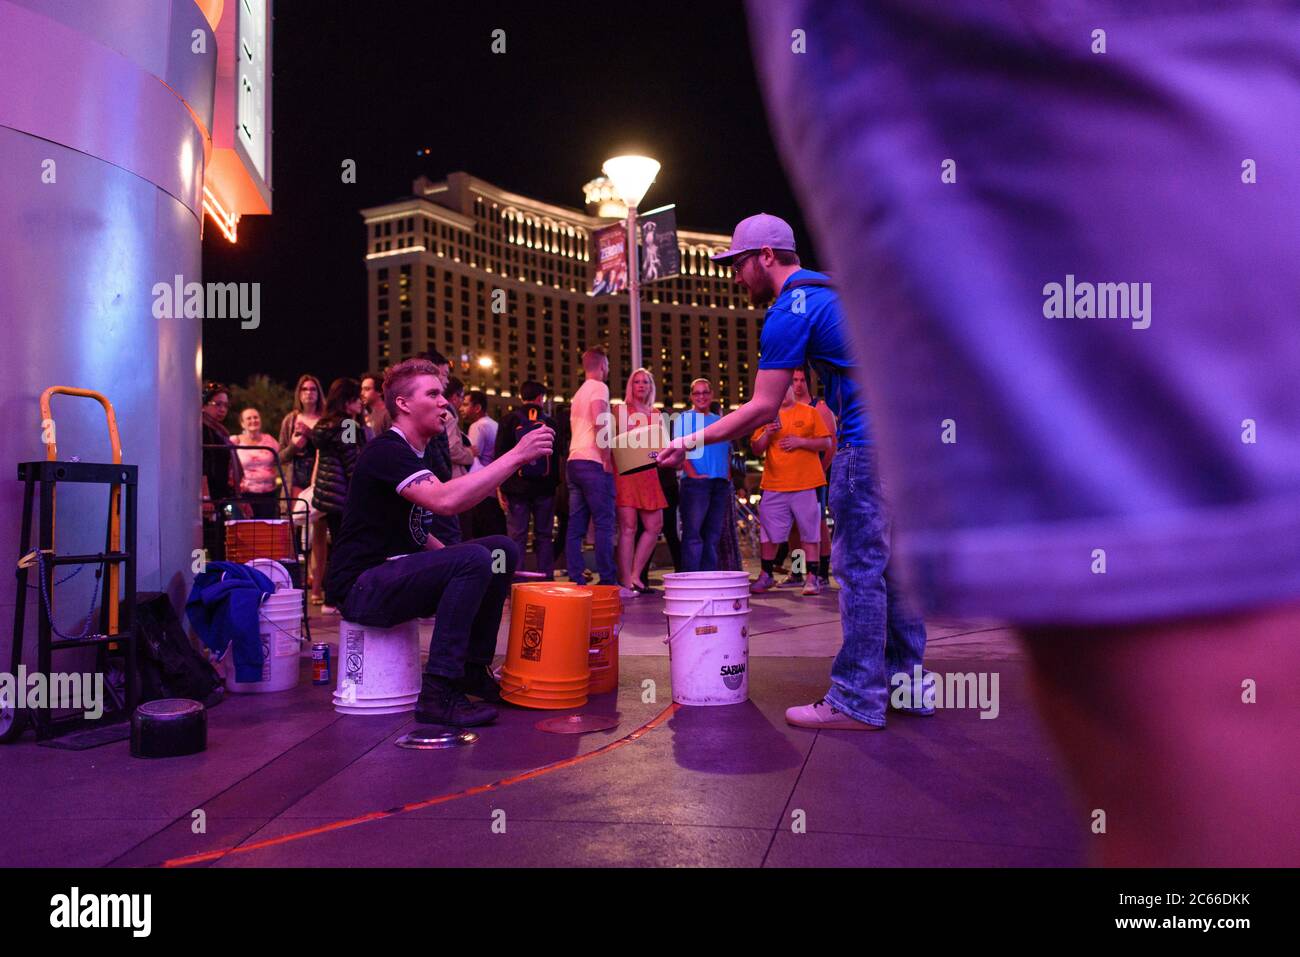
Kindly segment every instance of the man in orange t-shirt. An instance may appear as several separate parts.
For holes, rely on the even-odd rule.
[[[792,523],[797,527],[810,571],[806,576],[802,595],[819,595],[825,587],[815,571],[820,551],[820,507],[815,490],[827,483],[819,455],[831,447],[832,434],[824,419],[811,405],[795,401],[792,389],[788,389],[777,419],[756,430],[750,439],[755,455],[766,456],[761,484],[762,496],[759,507],[762,549],[762,573],[751,585],[751,593],[762,593],[774,587],[775,558],[779,545],[788,539]]]

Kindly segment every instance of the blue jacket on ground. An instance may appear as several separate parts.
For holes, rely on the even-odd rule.
[[[261,680],[264,660],[259,623],[259,607],[264,595],[275,590],[274,584],[263,574],[242,564],[227,562],[209,562],[206,571],[197,575],[186,606],[187,616],[205,645],[220,657],[233,642],[236,681],[253,682]]]

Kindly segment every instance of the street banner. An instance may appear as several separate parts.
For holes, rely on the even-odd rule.
[[[680,275],[680,252],[678,244],[675,205],[669,205],[642,215],[638,215],[637,224],[641,242],[641,281],[645,283]]]
[[[592,232],[592,243],[597,253],[597,266],[593,279],[591,291],[592,295],[617,294],[628,290],[628,260],[626,248],[626,226],[622,223],[616,223]]]

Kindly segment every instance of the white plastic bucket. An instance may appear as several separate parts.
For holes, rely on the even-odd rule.
[[[333,698],[335,711],[345,714],[394,714],[413,710],[421,687],[419,629],[417,620],[410,620],[390,629],[365,626],[345,621],[340,622],[337,662],[338,682]]]
[[[741,703],[748,699],[748,626],[749,608],[748,575],[743,572],[696,572],[665,575],[665,612],[668,624],[672,695],[675,703],[694,706],[715,706]]]
[[[297,686],[300,676],[301,619],[299,611],[287,612],[268,611],[264,608],[259,610],[259,632],[263,653],[263,669],[261,679],[253,682],[239,682],[235,680],[235,669],[232,649],[228,651],[225,660],[227,667],[226,688],[235,693],[263,693],[287,690]]]
[[[664,609],[666,614],[688,616],[695,613],[703,601],[731,602],[734,611],[748,610],[750,596],[748,574],[742,571],[724,571],[720,572],[703,572],[671,573],[664,575]]]
[[[247,567],[255,569],[267,577],[279,589],[292,588],[292,577],[284,565],[272,559],[258,558],[244,563]]]
[[[681,572],[664,574],[665,596],[687,597],[691,595],[701,595],[705,597],[737,597],[749,595],[749,573],[741,571]]]
[[[284,588],[267,595],[260,605],[264,609],[281,608],[294,608],[301,610],[303,593],[301,589]]]

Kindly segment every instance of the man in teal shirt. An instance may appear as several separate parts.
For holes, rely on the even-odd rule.
[[[682,523],[682,555],[683,571],[715,571],[718,567],[716,546],[727,514],[727,497],[731,492],[728,442],[694,447],[689,451],[683,463],[679,507]],[[720,416],[710,411],[713,395],[709,380],[700,377],[691,384],[692,409],[676,417],[674,424],[674,437],[690,435],[719,420]]]

